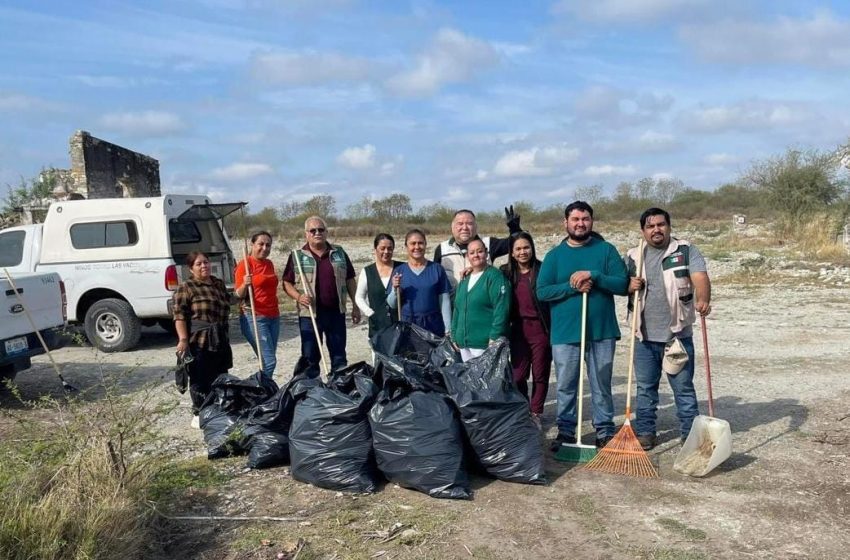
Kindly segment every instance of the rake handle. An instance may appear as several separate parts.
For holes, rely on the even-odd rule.
[[[632,317],[630,329],[630,343],[628,367],[627,395],[626,404],[625,421],[629,422],[631,414],[631,401],[632,383],[634,375],[634,358],[636,339],[637,325],[637,321],[641,311],[640,290],[636,290],[633,297],[633,302]],[[643,239],[641,239],[638,248],[638,259],[636,265],[636,273],[637,277],[643,277],[642,270],[645,246]]]
[[[711,379],[711,371],[710,362],[708,341],[705,315],[700,315],[702,339],[703,343],[707,388],[709,417],[714,417],[714,410],[713,395]]]
[[[254,331],[256,348],[255,348],[260,370],[264,370],[262,355],[260,346],[261,344],[260,335],[258,329],[258,324],[255,310],[253,289],[253,285],[248,285],[247,290],[249,297],[249,304],[251,312],[253,327]],[[245,270],[246,275],[251,275],[251,272],[249,268],[248,255],[244,242],[242,245]]]

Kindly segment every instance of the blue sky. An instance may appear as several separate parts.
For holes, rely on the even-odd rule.
[[[577,187],[600,184],[610,193],[619,182],[649,177],[677,177],[694,188],[711,189],[738,176],[754,160],[781,153],[788,147],[831,149],[850,138],[850,1],[818,2],[699,0],[424,1],[288,0],[182,0],[131,2],[93,0],[84,2],[1,2],[0,11],[0,185],[35,176],[42,166],[68,167],[67,139],[77,129],[159,159],[164,193],[207,193],[218,199],[248,199],[254,211],[319,194],[333,194],[340,210],[365,196],[381,197],[396,191],[408,194],[417,206],[435,202],[489,210],[522,199],[542,207],[571,201]]]

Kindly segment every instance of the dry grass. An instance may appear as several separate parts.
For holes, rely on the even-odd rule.
[[[153,512],[147,502],[152,476],[168,459],[157,450],[163,448],[154,424],[174,407],[161,403],[161,396],[148,389],[130,397],[117,394],[112,387],[100,387],[105,394],[93,403],[85,401],[85,394],[78,400],[58,401],[47,398],[37,402],[20,402],[27,409],[41,409],[45,414],[18,415],[13,411],[2,411],[17,423],[4,435],[0,466],[0,558],[11,560],[37,559],[95,559],[147,557],[156,546]]]

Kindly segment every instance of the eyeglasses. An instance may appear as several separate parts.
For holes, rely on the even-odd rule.
[[[315,235],[317,235],[325,232],[327,228],[312,228],[307,230],[310,234]]]

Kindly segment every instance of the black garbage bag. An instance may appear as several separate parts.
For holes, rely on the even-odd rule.
[[[291,461],[291,474],[295,479],[328,489],[368,493],[376,491],[380,475],[377,469],[372,448],[372,436],[367,415],[379,391],[371,375],[371,366],[357,367],[369,371],[367,376],[351,367],[331,373],[328,384],[311,388],[304,399],[296,405],[289,436],[289,449]]]
[[[506,481],[535,484],[546,484],[543,450],[540,443],[539,432],[531,418],[528,402],[518,391],[512,380],[508,343],[504,339],[488,348],[482,355],[467,362],[451,365],[441,370],[450,397],[458,409],[465,432],[480,463],[489,474]]]
[[[254,407],[249,411],[244,432],[248,439],[249,452],[247,466],[254,469],[268,468],[288,464],[290,460],[289,449],[289,431],[292,421],[296,403],[305,397],[309,389],[320,385],[320,379],[307,377],[302,371],[294,376],[286,385],[264,402]]]
[[[404,487],[420,491],[436,498],[471,499],[472,493],[464,464],[464,443],[462,429],[456,413],[442,386],[442,381],[430,377],[439,373],[426,368],[414,367],[408,362],[375,353],[384,379],[384,387],[369,415],[377,464],[387,479]]]
[[[452,346],[450,340],[436,335],[414,324],[406,322],[397,322],[374,334],[370,340],[370,344],[376,353],[420,364],[431,364],[439,368],[452,363],[461,362],[460,356]]]
[[[278,390],[277,384],[271,379],[263,376],[261,372],[257,372],[245,380],[229,374],[222,374],[215,379],[199,413],[199,421],[208,450],[208,458],[213,459],[242,454],[248,450],[248,439],[245,433],[245,420],[250,409],[268,398]]]

